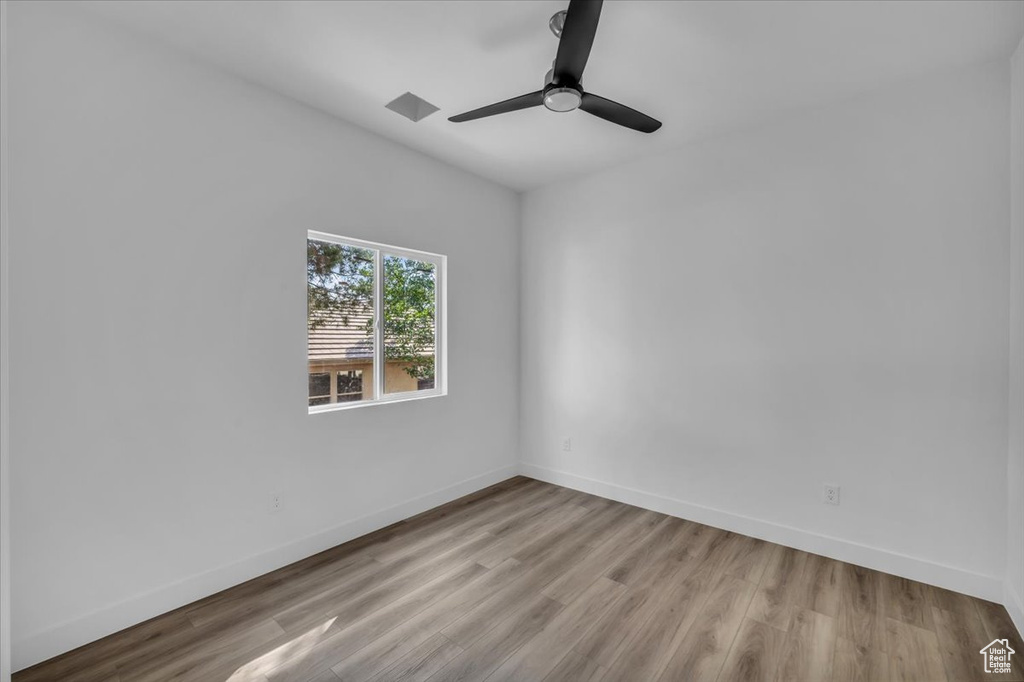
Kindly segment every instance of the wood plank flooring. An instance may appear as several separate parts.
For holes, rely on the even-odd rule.
[[[164,615],[16,674],[13,682],[354,682],[358,681],[687,682],[869,682],[1005,680],[1024,682],[1024,644],[1001,606],[923,584],[525,478],[517,477]],[[985,675],[979,650],[996,637],[1009,639],[1018,654],[1011,675]]]

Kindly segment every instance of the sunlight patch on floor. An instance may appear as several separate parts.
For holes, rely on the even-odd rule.
[[[319,626],[272,650],[238,668],[225,682],[265,682],[265,675],[288,661],[293,661],[306,653],[314,647],[335,622],[336,616]]]

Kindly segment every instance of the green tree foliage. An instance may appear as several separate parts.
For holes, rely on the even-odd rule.
[[[405,372],[417,379],[434,379],[435,287],[435,266],[419,261],[386,255],[384,259],[384,330],[385,352],[387,360],[399,360],[405,363]]]
[[[400,361],[410,376],[417,379],[432,379],[434,375],[435,281],[435,267],[429,263],[393,256],[384,256],[384,323],[385,357],[387,361]],[[373,336],[372,304],[373,300],[373,254],[371,250],[309,240],[307,244],[307,286],[308,322],[310,329],[317,329],[339,318],[344,326],[349,324],[350,317],[358,313],[362,317],[370,314],[363,326],[368,338]]]
[[[372,311],[373,263],[373,251],[312,240],[307,240],[307,311],[309,328],[316,329],[328,324],[335,316],[340,316],[343,325],[348,326],[350,314]],[[372,335],[372,319],[369,329]]]

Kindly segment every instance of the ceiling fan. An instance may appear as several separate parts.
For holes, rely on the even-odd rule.
[[[540,90],[450,117],[449,121],[458,123],[543,105],[552,112],[567,112],[579,109],[605,120],[645,133],[652,133],[661,127],[661,122],[629,107],[585,91],[582,86],[582,75],[591,51],[599,20],[603,0],[570,0],[568,9],[557,13],[550,19],[549,26],[560,42],[552,69],[546,74],[544,87]]]

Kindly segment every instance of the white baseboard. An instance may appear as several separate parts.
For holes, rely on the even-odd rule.
[[[1007,580],[1004,585],[1004,594],[1002,602],[1017,629],[1018,633],[1024,637],[1024,601],[1014,588],[1011,583]]]
[[[13,670],[20,670],[121,630],[348,541],[369,533],[517,475],[517,467],[513,465],[488,472],[399,504],[341,524],[335,527],[271,550],[185,579],[179,582],[116,604],[19,639],[12,646]]]
[[[884,572],[988,600],[1002,603],[1004,598],[1004,581],[1000,578],[984,575],[902,554],[733,513],[576,475],[525,462],[520,462],[520,473],[526,476],[643,508],[678,517]]]

